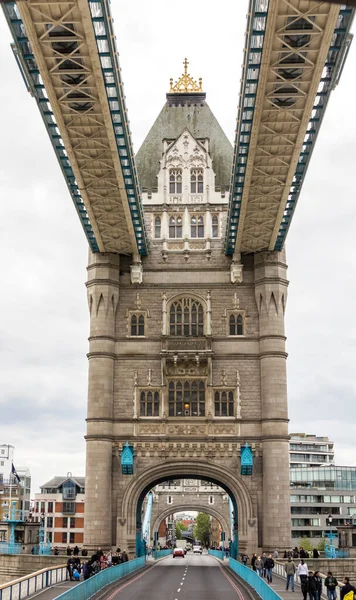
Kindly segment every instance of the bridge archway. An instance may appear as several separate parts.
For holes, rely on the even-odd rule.
[[[203,506],[197,502],[196,504],[192,503],[187,506],[186,504],[178,505],[174,505],[174,510],[170,507],[166,509],[158,515],[152,524],[151,530],[153,535],[153,540],[155,532],[157,532],[162,521],[170,515],[181,512],[189,511],[191,510],[201,512],[208,514],[218,520],[223,530],[226,534],[226,539],[231,538],[231,524],[227,522],[221,513],[213,508],[205,506]]]
[[[257,516],[248,489],[241,477],[237,476],[236,472],[224,466],[197,460],[175,462],[169,461],[154,465],[134,477],[125,490],[122,500],[118,505],[117,539],[123,541],[131,553],[135,553],[138,541],[142,539],[141,522],[142,504],[147,493],[158,484],[173,479],[191,478],[208,480],[224,489],[231,499],[233,506],[234,524],[233,522],[234,540],[237,552],[237,540],[241,549],[256,548],[258,544],[257,527]]]

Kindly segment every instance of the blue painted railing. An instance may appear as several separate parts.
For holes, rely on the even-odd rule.
[[[139,569],[145,565],[146,557],[142,556],[133,560],[105,569],[97,574],[82,582],[57,597],[56,600],[87,600],[93,596],[98,592],[110,584]]]
[[[162,550],[154,550],[153,553],[153,558],[156,560],[160,558],[163,558],[173,553],[173,549],[164,549]]]
[[[232,570],[255,590],[259,596],[265,600],[281,600],[281,597],[254,571],[248,567],[245,566],[230,557],[229,561],[229,565]]]
[[[22,600],[27,597],[39,592],[44,589],[64,581],[68,580],[68,573],[66,565],[62,565],[37,571],[31,574],[4,584],[0,585],[0,600]]]
[[[225,552],[221,550],[215,550],[209,549],[208,552],[208,554],[217,558],[221,560],[224,560],[225,556]]]

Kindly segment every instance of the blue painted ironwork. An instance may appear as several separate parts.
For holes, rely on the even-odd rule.
[[[331,93],[339,81],[350,46],[353,37],[350,30],[355,13],[355,9],[342,7],[340,10],[337,26],[334,32],[324,68],[323,75],[318,90],[304,139],[303,147],[299,156],[298,162],[280,225],[274,250],[282,250],[291,222],[301,190],[315,144],[325,112]]]
[[[127,195],[139,253],[147,256],[148,242],[143,212],[143,207],[140,188],[136,168],[123,87],[113,27],[113,20],[110,13],[109,0],[88,0],[91,14],[93,27],[97,43],[97,46],[113,127]]]
[[[281,600],[281,596],[278,595],[266,582],[263,578],[259,577],[257,573],[248,567],[245,566],[230,557],[229,562],[229,566],[234,572],[251,586],[263,600]]]
[[[153,558],[156,560],[168,556],[173,553],[173,549],[165,549],[161,550],[154,550],[153,553]]]
[[[223,561],[225,557],[225,551],[223,550],[215,550],[209,549],[208,552],[208,554],[217,558]]]
[[[12,48],[27,88],[36,101],[43,120],[73,201],[90,247],[93,252],[99,252],[99,249],[88,214],[86,209],[63,142],[41,79],[39,68],[36,62],[22,21],[17,7],[14,1],[2,3],[4,14],[13,37],[14,41]]]
[[[143,538],[148,543],[149,543],[150,537],[150,525],[152,510],[153,499],[153,495],[152,492],[149,492],[147,500],[147,504],[143,522],[143,528],[142,532]]]
[[[51,543],[46,540],[45,537],[45,517],[41,515],[41,519],[39,533],[39,541],[38,554],[41,555],[50,555],[51,553]]]
[[[67,591],[57,597],[56,600],[87,600],[109,585],[145,566],[146,556],[143,556],[135,559],[106,569],[101,571],[97,574],[71,588]]]
[[[122,474],[133,474],[134,458],[134,451],[133,446],[130,446],[127,441],[125,445],[123,448],[121,455],[121,460]]]
[[[22,600],[44,589],[65,581],[68,580],[68,573],[66,565],[62,565],[34,572],[18,580],[12,581],[0,587],[0,600],[12,600],[15,598],[18,600]]]
[[[246,442],[245,446],[241,447],[240,451],[241,461],[241,475],[252,475],[253,467],[253,457],[252,450],[248,443]]]
[[[225,244],[225,251],[228,256],[234,254],[237,238],[237,233],[241,207],[247,163],[257,91],[261,66],[261,60],[269,5],[269,1],[250,0],[245,47],[246,49],[242,75],[238,113],[238,121],[235,141],[229,204]]]

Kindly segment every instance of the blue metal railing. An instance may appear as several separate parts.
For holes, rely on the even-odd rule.
[[[173,553],[173,549],[165,549],[163,550],[154,550],[152,554],[153,554],[153,558],[156,560],[167,556]]]
[[[267,584],[265,580],[258,576],[258,574],[250,568],[243,565],[230,557],[229,562],[230,568],[242,579],[252,587],[263,600],[281,600],[281,596],[280,596]]]
[[[59,566],[40,570],[21,578],[17,579],[5,584],[0,585],[0,600],[21,600],[51,586],[67,580],[68,578],[68,573],[66,565]]]
[[[208,552],[208,554],[217,558],[221,560],[224,560],[225,556],[225,552],[220,550],[215,550],[209,549]]]
[[[56,600],[87,600],[93,596],[102,589],[129,574],[145,566],[146,557],[142,556],[133,560],[106,569],[75,586],[57,597]]]

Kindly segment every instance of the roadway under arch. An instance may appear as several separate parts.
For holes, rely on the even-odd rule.
[[[156,518],[152,525],[152,529],[153,539],[156,532],[157,532],[162,521],[170,515],[175,513],[188,511],[192,510],[205,513],[210,515],[218,520],[221,526],[223,531],[226,532],[226,538],[230,538],[231,526],[221,514],[220,512],[213,509],[204,505],[203,506],[197,502],[188,505],[184,504],[180,505],[175,505],[173,512],[171,507],[167,508],[161,513]]]

